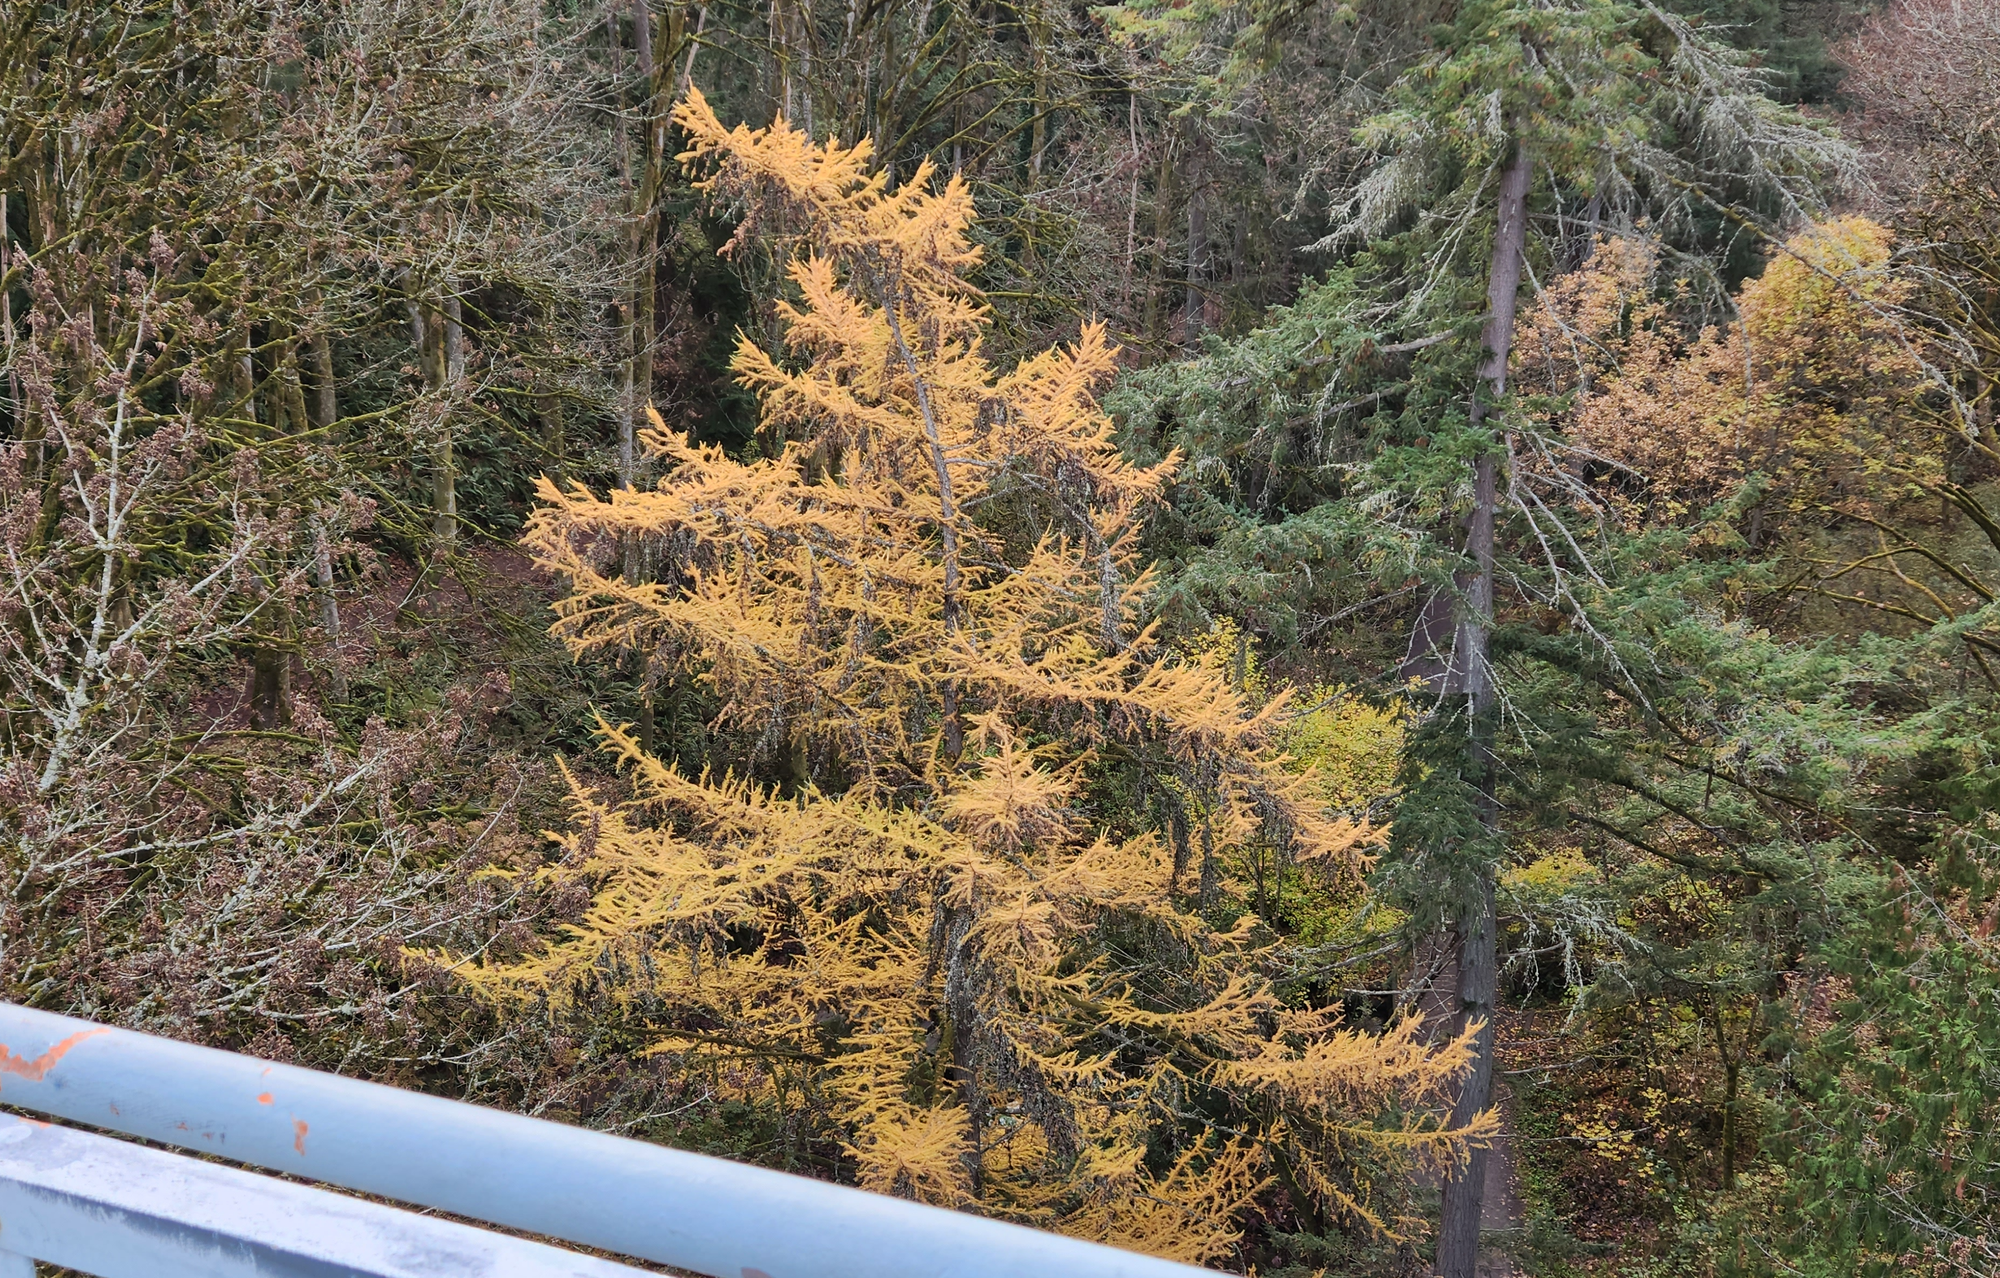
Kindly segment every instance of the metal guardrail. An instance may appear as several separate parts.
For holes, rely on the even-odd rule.
[[[0,1117],[0,1237],[12,1251],[13,1270],[0,1266],[0,1278],[32,1277],[30,1256],[105,1278],[322,1278],[335,1274],[391,1278],[639,1278],[643,1271],[568,1251],[103,1136],[13,1117]]]
[[[1078,1240],[760,1168],[0,1003],[0,1103],[470,1219],[721,1278],[1193,1278],[1208,1271]],[[32,1273],[6,1267],[25,1254],[107,1278],[175,1278],[198,1275],[320,1278],[606,1278],[639,1270],[105,1137],[0,1117],[0,1253],[0,1278]]]

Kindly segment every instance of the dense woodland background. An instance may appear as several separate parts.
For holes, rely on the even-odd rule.
[[[1248,1273],[1450,1275],[2000,1273],[2000,448],[2000,5],[1991,0],[1137,0],[1104,8],[1039,0],[554,0],[0,0],[0,998],[813,1174]]]

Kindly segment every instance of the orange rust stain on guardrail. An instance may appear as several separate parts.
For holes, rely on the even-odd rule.
[[[295,1132],[294,1148],[301,1155],[305,1155],[305,1143],[309,1128],[308,1123],[303,1120],[294,1119],[292,1124]]]
[[[96,1035],[109,1032],[109,1028],[101,1026],[74,1034],[54,1045],[39,1056],[32,1059],[14,1055],[5,1044],[0,1044],[0,1073],[12,1074],[34,1082],[42,1081],[61,1059],[80,1042]]]

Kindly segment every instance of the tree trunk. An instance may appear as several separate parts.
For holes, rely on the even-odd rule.
[[[1739,1065],[1733,1058],[1726,1067],[1726,1083],[1722,1155],[1723,1159],[1722,1186],[1724,1190],[1734,1190],[1736,1183],[1736,1169],[1738,1149],[1738,1115]]]
[[[8,193],[0,189],[0,342],[4,342],[4,357],[8,372],[8,393],[9,415],[7,425],[17,438],[26,436],[18,417],[22,412],[18,362],[15,351],[15,328],[11,305],[11,290],[3,285],[11,266],[13,240],[9,218]]]
[[[1494,890],[1491,872],[1485,872],[1477,887],[1479,896],[1458,926],[1457,978],[1459,1011],[1456,1028],[1461,1031],[1476,1021],[1484,1024],[1476,1042],[1473,1068],[1463,1082],[1451,1114],[1453,1126],[1464,1125],[1489,1105],[1493,1073],[1493,1036],[1491,1021],[1496,989],[1497,952],[1494,923]],[[1439,1278],[1473,1278],[1478,1250],[1488,1149],[1470,1150],[1466,1166],[1443,1184],[1436,1272]]]
[[[272,380],[273,386],[272,424],[278,434],[296,434],[311,429],[312,413],[305,394],[303,373],[300,364],[303,343],[293,335],[279,341],[274,330],[274,344],[279,352]]]
[[[1032,103],[1033,117],[1031,122],[1029,190],[1039,191],[1043,184],[1048,136],[1048,118],[1050,106],[1047,34],[1043,29],[1043,15],[1036,10],[1028,25],[1032,67]]]
[[[551,391],[540,394],[537,399],[539,419],[543,434],[543,444],[547,457],[546,474],[560,486],[565,482],[567,454],[566,415],[562,395],[558,392]]]
[[[334,700],[345,701],[348,691],[340,648],[341,620],[337,596],[330,530],[323,521],[315,534],[315,585],[318,597],[320,623],[324,640],[332,650],[328,686]]]
[[[704,4],[699,11],[694,31],[686,40],[686,56],[674,93],[676,100],[685,95],[691,85],[692,69],[704,33],[709,10]],[[804,126],[810,136],[812,130],[811,111],[811,97],[809,92],[806,98],[807,117]],[[685,25],[684,11],[682,16],[676,19],[677,31]]]
[[[309,337],[306,342],[308,360],[312,376],[313,392],[308,404],[307,416],[312,427],[317,430],[329,429],[339,418],[337,396],[330,339],[323,331]]]
[[[405,305],[419,369],[427,389],[435,394],[455,385],[463,372],[461,312],[452,281],[446,281],[444,313],[441,318],[420,295],[414,279],[409,279]],[[447,419],[438,423],[439,438],[431,444],[434,541],[442,547],[456,537],[456,499],[455,466],[449,423]]]
[[[938,525],[942,555],[942,617],[947,643],[958,633],[961,584],[958,532],[958,513],[947,456],[946,444],[931,403],[930,390],[898,316],[904,301],[891,290],[886,280],[878,280],[875,290],[897,349],[912,381],[939,492],[940,514]],[[957,679],[946,679],[940,690],[943,727],[941,755],[947,771],[956,769],[963,754],[964,730]]]
[[[1120,311],[1129,324],[1131,316],[1131,292],[1136,246],[1136,233],[1141,171],[1141,154],[1137,131],[1138,111],[1136,92],[1128,92],[1128,127],[1132,150],[1132,172],[1121,284]]]
[[[1738,1153],[1738,1105],[1741,1058],[1730,1051],[1723,1011],[1723,999],[1718,995],[1712,995],[1708,1001],[1712,1029],[1715,1035],[1717,1051],[1725,1073],[1725,1086],[1722,1117],[1721,1172],[1722,1188],[1729,1191],[1735,1188]]]
[[[252,325],[246,321],[242,329],[240,350],[237,357],[237,370],[241,391],[241,411],[246,418],[253,421],[262,421],[258,400],[255,361],[255,341]]]
[[[883,22],[874,27],[881,44],[879,64],[871,62],[870,73],[873,89],[871,112],[872,122],[870,133],[878,148],[877,154],[890,191],[897,187],[897,159],[900,124],[897,103],[903,67],[895,52],[897,28],[895,24]]]
[[[633,481],[636,450],[636,417],[633,352],[635,341],[630,296],[613,303],[624,328],[620,335],[621,360],[618,411],[618,479],[621,487],[630,487]],[[625,121],[626,97],[626,73],[617,7],[607,8],[605,18],[616,93],[617,123],[615,128],[619,178],[636,203],[631,136]],[[645,0],[635,0],[635,7],[643,11]]]
[[[250,651],[251,677],[248,692],[249,725],[255,730],[276,730],[290,723],[290,653],[282,646],[257,646]],[[260,411],[252,324],[246,321],[238,333],[241,346],[230,354],[237,382],[236,390],[239,409],[254,425],[264,424]],[[290,605],[273,602],[268,620],[275,619],[282,630],[289,631]],[[270,404],[276,419],[273,424],[282,426],[284,397],[274,393]]]
[[[1462,681],[1481,816],[1489,838],[1497,833],[1498,820],[1491,727],[1494,693],[1488,646],[1493,614],[1498,457],[1490,447],[1473,462],[1474,502],[1466,545],[1472,565],[1465,587],[1453,657],[1455,681]],[[1454,1125],[1464,1124],[1488,1107],[1491,1098],[1497,980],[1497,934],[1493,866],[1484,863],[1458,923],[1458,1029],[1479,1025],[1473,1067],[1462,1086],[1451,1114]],[[1532,169],[1525,148],[1518,145],[1499,187],[1483,344],[1485,352],[1475,389],[1470,418],[1475,431],[1486,421],[1490,406],[1504,396],[1518,290],[1523,270],[1526,204]],[[1474,1278],[1488,1150],[1474,1149],[1463,1172],[1445,1181],[1436,1268],[1437,1278]]]
[[[962,1159],[975,1196],[983,1183],[983,1137],[986,1114],[985,1098],[980,1084],[976,1034],[980,1016],[974,989],[975,976],[968,941],[975,915],[974,910],[945,906],[939,930],[944,939],[945,974],[943,1032],[948,1082],[956,1086],[968,1127],[966,1149]]]
[[[319,600],[320,622],[326,641],[335,648],[330,677],[330,688],[336,700],[345,701],[347,694],[345,675],[339,657],[340,612],[335,589],[336,584],[329,523],[332,511],[322,508],[315,536],[315,583]],[[313,429],[329,431],[339,419],[330,336],[320,328],[306,339],[306,353],[312,374],[313,390],[307,404],[308,423]]]
[[[330,427],[336,416],[331,376],[330,342],[324,334],[293,337],[285,343],[281,389],[286,416],[277,424],[282,432],[311,431]],[[327,642],[337,647],[340,624],[328,530],[324,521],[330,513],[322,508],[315,536],[314,576],[320,624]],[[336,652],[330,671],[329,688],[336,700],[346,700],[347,690]],[[289,695],[290,672],[288,663],[282,677],[283,690]],[[284,717],[289,720],[289,707],[285,708]],[[306,381],[313,383],[308,395]]]
[[[1202,280],[1205,272],[1207,244],[1206,210],[1198,160],[1191,156],[1187,169],[1189,186],[1187,224],[1186,278],[1183,322],[1183,341],[1190,346],[1197,344],[1203,328],[1203,303]]]
[[[964,169],[964,148],[965,126],[964,110],[965,94],[959,93],[954,95],[952,111],[952,174],[961,175]],[[964,81],[969,63],[970,40],[961,39],[957,42],[958,56],[956,79],[959,83]]]
[[[1177,138],[1170,132],[1163,140],[1154,193],[1155,204],[1153,244],[1143,326],[1143,332],[1149,338],[1156,338],[1164,334],[1166,306],[1163,297],[1172,215],[1175,171],[1174,156]]]
[[[644,83],[639,134],[641,142],[633,204],[632,252],[633,276],[628,339],[627,399],[620,443],[620,481],[628,489],[637,481],[637,425],[643,406],[651,403],[655,333],[656,253],[658,233],[657,203],[664,155],[667,114],[663,100],[668,82],[654,56],[653,19],[648,0],[632,0],[631,12],[639,73]],[[623,550],[623,574],[626,581],[636,583],[640,574],[639,539],[627,536]]]
[[[449,408],[440,428],[433,458],[434,537],[439,548],[447,550],[457,541],[458,527],[456,507],[456,468]],[[464,375],[462,313],[454,282],[447,280],[443,310],[440,361],[442,365],[442,385],[454,400],[460,391]]]
[[[254,729],[266,731],[278,730],[290,723],[291,660],[288,652],[274,648],[259,648],[253,653],[250,695],[250,722]]]

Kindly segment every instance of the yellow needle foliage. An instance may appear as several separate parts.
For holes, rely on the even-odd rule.
[[[1622,487],[1640,495],[1628,502],[1631,516],[1672,523],[1695,515],[1755,474],[1763,476],[1764,495],[1752,524],[1774,532],[1831,511],[1878,515],[1884,502],[1915,495],[1937,475],[1942,455],[1936,441],[1907,427],[1925,384],[1921,370],[1894,318],[1909,289],[1892,271],[1890,232],[1864,217],[1845,217],[1808,228],[1783,244],[1759,278],[1746,282],[1735,299],[1736,320],[1691,335],[1675,331],[1667,301],[1654,293],[1656,260],[1647,245],[1630,241],[1603,241],[1589,266],[1558,280],[1524,316],[1516,353],[1517,386],[1532,394],[1576,390],[1571,437],[1591,453],[1624,468]]]
[[[597,493],[544,481],[528,544],[573,585],[557,627],[576,653],[639,651],[713,687],[729,720],[805,751],[813,780],[782,792],[732,776],[687,777],[645,753],[627,730],[605,726],[637,797],[613,804],[577,787],[578,824],[562,841],[595,890],[581,921],[523,960],[464,967],[471,984],[495,999],[605,1000],[648,1027],[655,1049],[715,1063],[744,1099],[817,1105],[859,1184],[1199,1262],[1226,1253],[1251,1202],[1277,1177],[1317,1209],[1395,1229],[1380,1178],[1412,1165],[1447,1166],[1490,1129],[1443,1130],[1440,1102],[1469,1057],[1464,1040],[1429,1046],[1412,1021],[1378,1037],[1344,1030],[1333,1013],[1284,1007],[1270,985],[1273,937],[1248,924],[1221,931],[1190,905],[1187,861],[1259,842],[1324,875],[1352,875],[1381,831],[1330,809],[1314,777],[1280,752],[1281,698],[1257,706],[1231,684],[1223,655],[1169,654],[1132,623],[1147,577],[1131,561],[1138,516],[1168,473],[1122,460],[1094,393],[1114,367],[1102,327],[1001,373],[981,353],[988,312],[964,274],[978,259],[967,187],[921,168],[894,192],[868,167],[869,147],[820,146],[788,127],[724,129],[697,91],[675,112],[705,190],[795,247],[782,362],[744,339],[733,367],[758,396],[775,455],[743,463],[655,426],[646,438],[662,476],[655,488]],[[1093,817],[1093,787],[1113,768],[1196,797],[1197,828],[1163,835]],[[629,581],[617,567],[631,537],[665,560],[657,580]],[[1032,540],[995,530],[1038,511]]]

